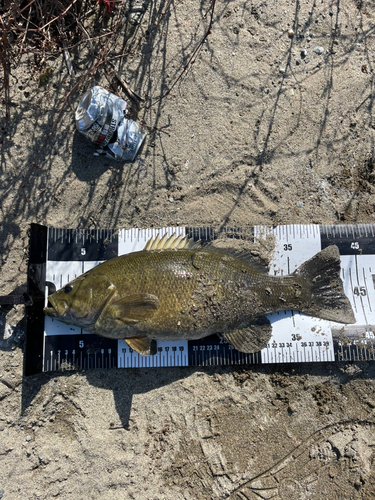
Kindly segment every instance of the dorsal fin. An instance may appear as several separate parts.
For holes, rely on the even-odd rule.
[[[208,243],[202,247],[207,248],[222,254],[229,255],[238,259],[250,266],[259,273],[265,274],[269,275],[269,264],[261,257],[257,251],[249,251],[239,250],[235,248],[227,247],[229,248],[218,247],[211,244],[213,243]]]
[[[188,249],[200,248],[200,241],[195,242],[194,240],[188,238],[188,236],[178,236],[174,233],[169,237],[166,233],[161,239],[159,233],[155,238],[151,238],[146,244],[144,250],[150,251],[151,250],[155,250]]]

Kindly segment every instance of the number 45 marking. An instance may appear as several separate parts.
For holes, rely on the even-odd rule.
[[[366,296],[366,290],[365,286],[362,286],[358,287],[354,287],[353,292],[354,295],[359,296]]]

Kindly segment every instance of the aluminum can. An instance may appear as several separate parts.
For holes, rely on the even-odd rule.
[[[76,124],[78,131],[84,135],[94,144],[103,148],[110,142],[116,131],[119,124],[124,117],[124,114],[128,104],[122,99],[100,86],[95,86],[86,92],[82,97],[75,113]]]
[[[133,161],[146,135],[138,123],[130,119],[124,118],[119,124],[117,130],[110,143],[102,149],[96,151],[100,154],[105,154],[105,156],[119,161]]]

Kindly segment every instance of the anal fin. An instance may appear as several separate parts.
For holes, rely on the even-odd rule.
[[[135,337],[129,338],[124,339],[128,346],[140,354],[144,356],[151,355],[155,355],[157,351],[157,344],[155,340],[152,340],[147,337]]]
[[[236,349],[241,352],[248,353],[252,353],[257,352],[264,348],[265,348],[271,337],[272,333],[272,327],[267,317],[263,316],[254,321],[254,323],[245,327],[220,335]]]

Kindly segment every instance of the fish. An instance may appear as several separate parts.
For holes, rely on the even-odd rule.
[[[296,310],[315,317],[346,324],[355,323],[355,317],[349,300],[345,295],[340,274],[340,254],[337,246],[333,245],[327,247],[305,262],[292,273],[285,276],[273,276],[268,274],[268,268],[255,261],[251,253],[216,248],[212,245],[202,245],[187,238],[174,235],[151,238],[143,250],[116,257],[100,264],[70,282],[48,297],[48,305],[43,309],[46,315],[98,335],[114,339],[123,339],[133,349],[144,356],[156,353],[157,340],[194,340],[217,334],[239,351],[247,353],[256,352],[266,346],[272,334],[272,327],[266,315],[283,310]]]

